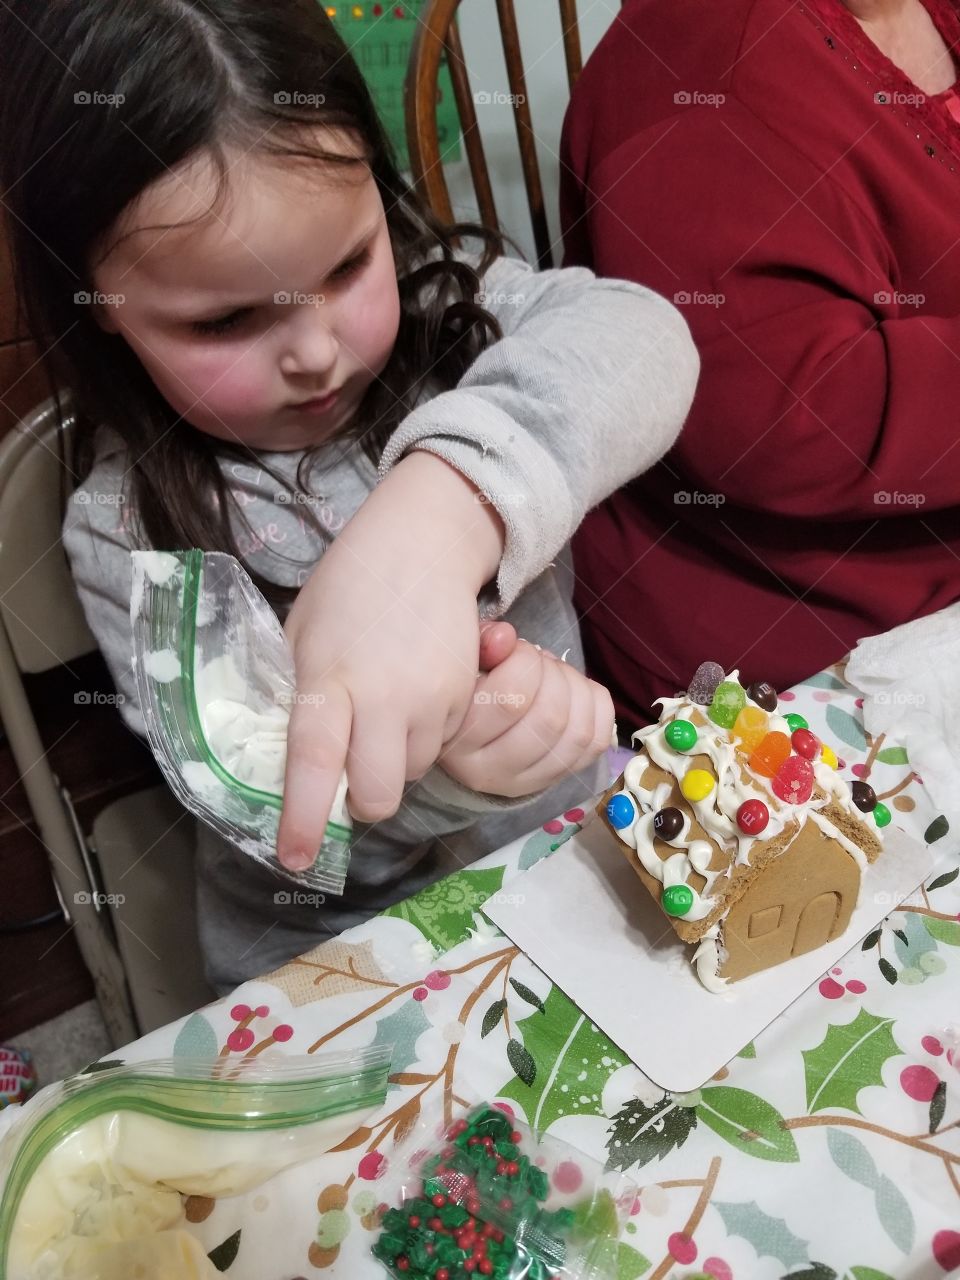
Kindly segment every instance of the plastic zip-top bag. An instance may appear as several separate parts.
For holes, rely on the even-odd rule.
[[[250,856],[306,887],[340,895],[346,878],[352,826],[346,806],[346,776],[342,778],[317,859],[311,868],[295,874],[280,866],[276,853],[290,709],[297,695],[292,654],[276,615],[234,556],[193,550],[181,552],[134,551],[131,606],[137,686],[149,743],[175,795],[187,809]]]
[[[189,1232],[184,1196],[222,1197],[242,1195],[282,1171],[334,1149],[368,1119],[385,1100],[391,1050],[389,1045],[307,1058],[276,1058],[236,1065],[222,1061],[167,1060],[112,1067],[74,1077],[43,1091],[14,1117],[0,1142],[0,1278],[13,1280],[216,1280],[220,1273],[195,1234]]]
[[[482,1104],[449,1124],[422,1117],[404,1141],[391,1189],[384,1192],[388,1204],[373,1254],[396,1280],[428,1280],[444,1271],[443,1280],[564,1280],[617,1280],[619,1234],[637,1195],[637,1185],[623,1173],[612,1171],[552,1135],[538,1134],[494,1105]]]

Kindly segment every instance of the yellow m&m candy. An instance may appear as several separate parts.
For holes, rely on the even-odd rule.
[[[691,802],[697,802],[706,798],[714,788],[716,779],[706,770],[694,768],[688,771],[681,781],[680,788],[684,797]]]
[[[834,770],[838,769],[838,757],[831,747],[822,742],[820,755],[822,760]]]

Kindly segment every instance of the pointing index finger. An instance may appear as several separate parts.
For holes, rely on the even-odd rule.
[[[277,839],[277,852],[281,864],[290,871],[301,871],[311,866],[316,859],[345,766],[352,724],[352,704],[346,690],[339,684],[315,693],[298,692],[292,708],[288,728],[284,799]]]

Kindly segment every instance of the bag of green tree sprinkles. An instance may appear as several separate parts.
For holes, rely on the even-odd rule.
[[[422,1148],[422,1134],[417,1134],[419,1149],[411,1162],[414,1173],[399,1190],[399,1207],[387,1209],[373,1253],[398,1280],[605,1280],[616,1277],[617,1242],[621,1221],[633,1203],[636,1187],[621,1175],[605,1175],[597,1163],[550,1138],[537,1140],[529,1130],[496,1107],[482,1105],[440,1131],[442,1146],[428,1155]]]

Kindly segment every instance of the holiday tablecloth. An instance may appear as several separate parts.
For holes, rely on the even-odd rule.
[[[382,1042],[394,1044],[392,1086],[382,1112],[338,1153],[286,1174],[243,1201],[188,1201],[188,1218],[229,1280],[382,1275],[369,1253],[394,1143],[425,1113],[450,1114],[462,1104],[494,1099],[532,1124],[633,1175],[641,1187],[620,1245],[619,1280],[707,1275],[719,1280],[774,1280],[787,1275],[815,1280],[936,1280],[960,1267],[960,857],[954,833],[931,805],[902,748],[865,735],[856,699],[835,668],[781,696],[841,754],[843,776],[868,778],[901,826],[945,855],[916,904],[896,910],[719,1074],[695,1094],[663,1095],[477,910],[491,894],[523,891],[517,874],[549,855],[577,829],[583,811],[573,809],[545,827],[175,1025],[156,1031],[116,1056],[128,1061],[168,1055],[219,1058],[223,1070],[265,1054],[304,1053]],[[656,999],[656,992],[632,992],[630,972],[610,974],[627,999]],[[557,919],[557,930],[576,928],[576,921]]]

